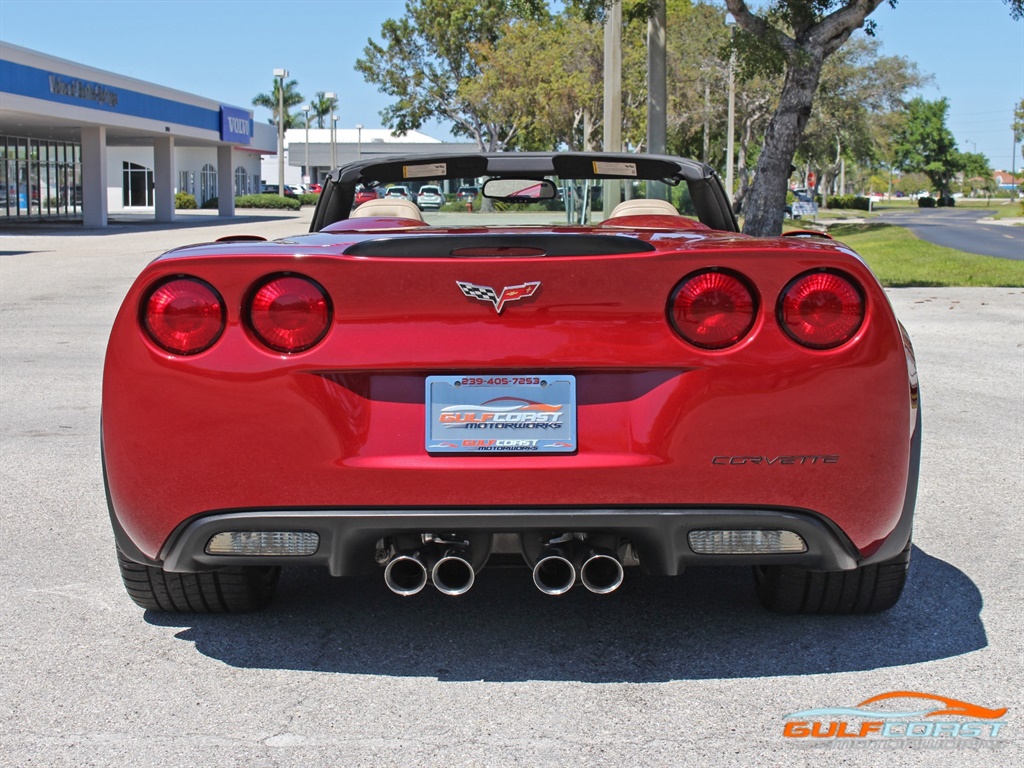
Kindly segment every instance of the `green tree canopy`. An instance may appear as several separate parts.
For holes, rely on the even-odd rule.
[[[924,172],[941,195],[948,193],[953,176],[962,169],[961,160],[953,134],[946,125],[948,102],[945,98],[934,101],[927,101],[922,98],[915,98],[908,103],[906,117],[904,122],[893,139],[894,154],[897,167],[905,171]]]
[[[926,82],[914,63],[901,56],[879,56],[880,44],[873,38],[861,35],[854,38],[825,62],[811,117],[798,149],[798,155],[802,161],[817,171],[823,195],[827,195],[831,182],[838,173],[843,159],[869,165],[878,155],[885,155],[884,134],[877,130],[880,124],[891,126],[890,113],[903,111],[908,93]]]
[[[960,153],[957,163],[965,178],[992,178],[993,172],[990,162],[987,156],[982,153],[974,152]]]
[[[332,111],[337,109],[338,102],[336,97],[332,98],[326,97],[326,92],[320,91],[315,93],[315,98],[310,102],[311,111],[317,123],[317,128],[323,129],[325,119],[329,117]]]
[[[304,99],[297,89],[297,81],[293,79],[285,82],[284,89],[284,101],[285,117],[283,126],[286,130],[291,128],[304,127],[304,115],[300,113],[291,114],[289,110],[301,104]],[[273,125],[278,125],[280,79],[274,77],[271,93],[261,93],[252,99],[252,105],[268,108],[272,113],[272,117],[268,122]]]
[[[549,150],[567,147],[574,150],[592,148],[591,139],[596,126],[595,117],[601,113],[601,77],[602,49],[600,27],[577,17],[564,15],[539,19],[521,19],[508,24],[498,41],[472,44],[481,64],[481,74],[476,80],[463,82],[463,92],[470,103],[485,105],[493,112],[500,110],[505,121],[518,126],[514,144],[517,148],[529,150]]]
[[[396,100],[381,112],[383,123],[400,134],[420,128],[427,121],[437,119],[453,122],[455,134],[472,138],[483,151],[499,151],[511,145],[519,126],[509,121],[505,110],[493,107],[484,99],[472,99],[465,85],[481,75],[480,45],[495,45],[506,27],[516,16],[511,3],[503,0],[407,0],[403,18],[385,20],[380,33],[380,41],[370,40],[354,67],[368,80]]]

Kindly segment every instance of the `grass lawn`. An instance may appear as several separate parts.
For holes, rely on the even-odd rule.
[[[1010,205],[1005,205],[992,209],[992,218],[999,219],[1011,219],[1024,217],[1024,204],[1020,203],[1015,203]]]
[[[965,286],[1024,287],[1024,262],[971,254],[928,243],[919,239],[907,229],[893,225],[868,223],[864,224],[837,224],[830,227],[828,234],[857,251],[869,264],[884,286],[892,287],[933,286]]]

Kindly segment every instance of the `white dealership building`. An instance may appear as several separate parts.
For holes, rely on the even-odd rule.
[[[156,221],[169,222],[175,219],[175,192],[192,194],[199,204],[216,197],[220,216],[233,216],[235,195],[259,192],[262,154],[276,154],[277,136],[273,126],[255,121],[251,110],[83,65],[0,41],[0,225],[14,221],[81,219],[86,226],[105,227],[110,213],[151,213]]]

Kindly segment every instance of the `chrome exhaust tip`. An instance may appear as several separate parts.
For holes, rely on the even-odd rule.
[[[396,594],[403,596],[415,595],[424,589],[428,580],[428,570],[418,553],[398,554],[388,562],[384,574],[385,582],[389,589]]]
[[[559,552],[552,551],[538,560],[533,570],[533,580],[537,588],[542,592],[549,595],[560,595],[569,591],[575,583],[576,577],[576,569],[570,559]]]
[[[581,583],[591,592],[597,594],[609,594],[621,586],[624,576],[624,570],[620,561],[610,553],[598,552],[592,552],[583,564],[580,570]]]
[[[432,581],[437,590],[445,595],[456,596],[466,593],[473,586],[475,579],[475,572],[471,563],[464,552],[457,550],[448,550],[436,563],[431,572]]]

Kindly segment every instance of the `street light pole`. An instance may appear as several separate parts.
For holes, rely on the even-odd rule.
[[[611,6],[607,9],[604,34],[604,152],[621,152],[622,104],[622,9],[621,0],[612,0]],[[618,203],[622,184],[617,180],[604,180],[603,185],[603,211],[604,219],[610,217],[612,211]],[[589,217],[589,210],[583,209],[578,223],[585,223]]]
[[[335,123],[336,119],[334,113],[335,100],[337,96],[335,92],[328,92],[324,94],[324,98],[328,99],[331,107],[330,112],[330,159],[332,172],[337,166],[335,136]]]
[[[305,161],[304,168],[303,183],[307,184],[311,183],[311,176],[309,168],[309,118],[310,104],[304,104],[300,106],[300,110],[304,112],[305,116]]]
[[[332,115],[331,119],[332,123],[331,139],[332,143],[332,164],[335,168],[338,165],[336,148],[337,144],[337,126],[338,116]]]
[[[363,128],[363,124],[358,124],[355,126],[357,130],[357,159],[361,159],[361,133]]]
[[[735,112],[735,66],[736,56],[735,51],[731,51],[730,56],[728,74],[728,107],[727,144],[726,191],[731,204],[734,193],[734,134]],[[725,22],[729,29],[731,40],[733,32],[733,28],[736,22],[731,13],[726,13]]]
[[[664,0],[660,0],[656,5],[654,12],[648,21],[648,65],[647,148],[649,153],[659,155],[666,154],[667,138],[667,68],[666,45],[666,6]],[[665,200],[667,196],[667,186],[660,182],[647,182],[647,198]]]
[[[274,68],[273,72],[275,78],[278,78],[279,82],[278,125],[278,147],[279,195],[285,197],[284,166],[284,81],[290,74],[286,69]]]

